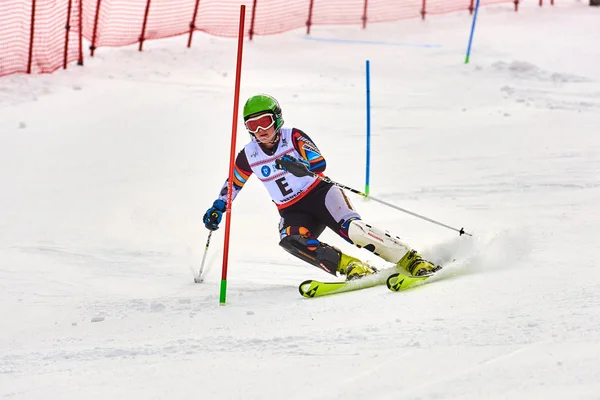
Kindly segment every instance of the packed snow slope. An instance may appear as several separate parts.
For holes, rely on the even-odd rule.
[[[147,43],[148,50],[102,48],[86,66],[47,76],[10,76],[0,82],[0,399],[551,399],[598,399],[600,395],[600,277],[597,260],[600,225],[600,10],[570,0],[551,7],[525,3],[517,14],[508,6],[484,8],[480,11],[470,64],[463,63],[471,20],[466,13],[369,26],[366,31],[356,27],[316,28],[310,40],[299,31],[245,42],[241,90],[242,101],[259,91],[274,95],[282,105],[286,125],[301,128],[313,138],[328,160],[327,176],[362,191],[365,177],[365,60],[371,61],[372,140],[371,195],[473,234],[471,238],[350,194],[363,219],[400,237],[435,261],[455,259],[434,283],[398,294],[381,287],[320,299],[302,299],[296,287],[305,279],[327,279],[329,275],[296,259],[278,247],[278,213],[258,179],[253,176],[233,204],[226,307],[218,304],[224,229],[216,230],[208,253],[205,283],[193,284],[193,273],[200,265],[207,233],[200,219],[215,198],[228,172],[235,73],[236,41],[198,35],[191,50],[185,49],[185,37]],[[379,266],[383,262],[328,232],[321,239]],[[237,151],[249,139],[238,116]]]

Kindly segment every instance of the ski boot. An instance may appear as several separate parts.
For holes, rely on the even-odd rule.
[[[358,279],[376,272],[374,268],[354,257],[341,253],[340,261],[337,270],[341,274],[346,276],[346,280],[351,280]]]
[[[423,259],[415,250],[411,250],[405,254],[397,264],[397,266],[404,269],[414,276],[421,276],[431,274],[441,269],[441,266],[436,266],[430,262]]]

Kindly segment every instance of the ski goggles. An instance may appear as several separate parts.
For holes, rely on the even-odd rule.
[[[267,130],[272,127],[275,123],[275,119],[273,115],[269,113],[263,114],[245,120],[245,125],[248,131],[253,134],[257,133],[259,129]]]

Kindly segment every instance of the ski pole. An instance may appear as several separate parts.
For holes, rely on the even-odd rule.
[[[383,200],[371,196],[352,188],[336,182],[327,177],[321,176],[309,170],[305,164],[301,162],[292,162],[282,159],[276,160],[276,165],[278,168],[285,169],[297,177],[307,176],[311,176],[320,180],[334,185],[338,187],[349,191],[363,197],[380,203],[397,210],[427,221],[457,232],[461,235],[466,234],[464,235],[472,236],[471,234],[464,231],[464,228],[458,229],[421,215],[397,206]]]
[[[395,205],[362,192],[352,188],[333,181],[329,178],[318,175],[309,171],[313,177],[320,179],[322,181],[330,183],[336,186],[349,191],[356,194],[368,199],[375,201],[397,210],[408,214],[413,216],[438,225],[457,232],[459,233],[459,236],[464,234],[469,236],[473,236],[469,233],[464,231],[464,228],[458,229],[445,224],[408,210]]]
[[[195,283],[199,283],[203,282],[203,279],[202,274],[206,258],[210,243],[211,238],[213,231],[211,230],[208,235],[207,241],[206,244],[205,249],[201,263],[201,265],[199,271],[198,276],[194,277],[194,279]]]
[[[458,229],[424,216],[400,207],[362,192],[347,186],[341,184],[331,180],[330,178],[321,176],[311,172],[312,176],[316,177],[322,181],[330,183],[336,186],[349,191],[356,194],[368,199],[375,201],[397,210],[408,214],[413,216],[438,225],[454,231],[459,233],[459,236],[464,234],[469,236],[473,236],[469,233],[464,231],[464,228]]]
[[[465,232],[463,228],[458,229],[424,216],[400,207],[362,192],[352,188],[333,181],[329,178],[318,175],[309,171],[313,177],[315,177],[325,182],[330,183],[336,186],[349,191],[356,194],[368,199],[375,201],[397,210],[408,214],[413,216],[438,225],[454,231],[459,233],[459,236],[464,234],[472,237],[472,234]]]

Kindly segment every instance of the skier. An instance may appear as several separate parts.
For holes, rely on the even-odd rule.
[[[351,244],[367,249],[387,261],[396,264],[414,275],[421,275],[436,271],[438,267],[427,261],[397,238],[364,222],[342,190],[336,186],[318,179],[313,174],[322,176],[326,166],[326,161],[310,137],[299,129],[283,127],[282,109],[277,101],[269,95],[260,94],[248,98],[243,109],[243,119],[252,140],[237,155],[233,174],[232,201],[253,173],[262,181],[279,211],[281,217],[279,225],[280,240],[279,245],[295,256],[335,276],[344,274],[347,280],[359,278],[377,272],[374,268],[352,256],[345,254],[337,248],[317,239],[327,226]],[[226,209],[228,186],[227,179],[217,199],[204,215],[203,221],[207,229],[216,230]]]

